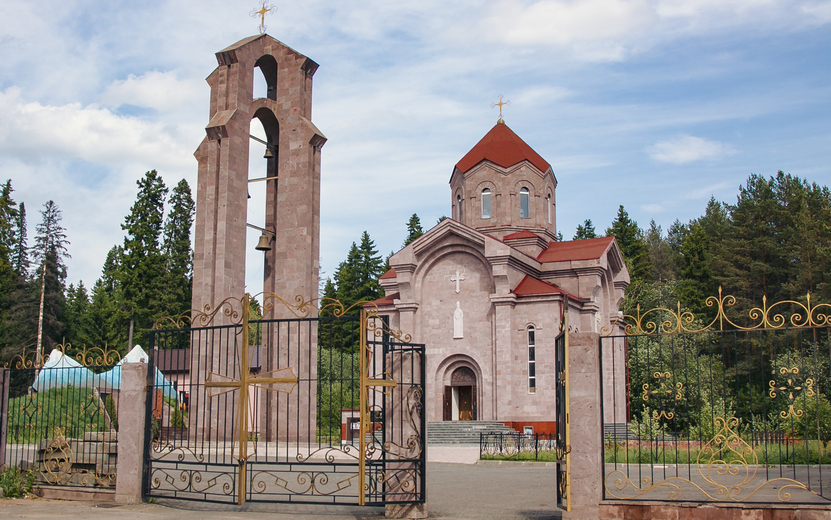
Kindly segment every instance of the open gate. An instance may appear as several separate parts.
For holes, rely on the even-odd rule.
[[[390,329],[375,308],[345,307],[335,301],[289,303],[275,294],[265,293],[260,306],[249,296],[225,299],[220,305],[166,322],[172,327],[155,329],[150,335],[152,387],[147,404],[147,440],[144,488],[146,496],[242,504],[246,501],[370,505],[421,503],[425,502],[426,422],[423,406],[425,375],[424,345],[412,343],[409,336]],[[273,316],[288,313],[288,318],[250,319],[260,313]],[[175,400],[171,394],[165,386],[174,386]]]
[[[555,403],[556,423],[557,485],[557,505],[567,511],[571,511],[570,502],[570,481],[569,462],[571,449],[569,435],[569,408],[568,397],[569,383],[568,360],[568,301],[566,300],[563,306],[563,314],[560,321],[561,330],[555,340],[555,365],[557,377],[556,384],[556,399]]]

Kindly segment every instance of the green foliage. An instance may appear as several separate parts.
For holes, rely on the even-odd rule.
[[[407,225],[408,234],[402,246],[406,246],[421,236],[424,232],[419,219],[418,215],[414,213],[410,218]]]
[[[192,272],[193,256],[190,237],[190,230],[194,220],[195,206],[188,183],[183,178],[172,192],[169,202],[171,208],[164,226],[164,239],[162,247],[165,263],[166,282],[163,294],[164,306],[163,313],[168,316],[177,316],[190,309],[192,296]]]
[[[340,437],[341,427],[341,409],[357,409],[359,405],[359,353],[335,347],[336,348],[320,348],[318,352],[318,388],[317,392],[318,404],[318,434],[322,437]]]
[[[2,489],[5,498],[21,498],[33,492],[34,483],[36,479],[36,473],[33,468],[24,473],[18,466],[6,466],[0,474],[0,489]]]
[[[104,404],[105,410],[110,420],[112,428],[117,431],[118,429],[118,417],[117,408],[114,401],[112,395],[108,394],[104,400]]]
[[[667,428],[662,419],[656,418],[653,412],[647,408],[641,410],[639,417],[633,418],[629,425],[628,429],[632,435],[642,440],[653,440],[665,436],[667,432]]]
[[[710,398],[706,395],[702,397],[696,413],[692,419],[695,423],[690,430],[690,438],[704,442],[711,440],[718,433],[716,419],[719,418],[725,421],[729,418],[734,417],[736,414],[733,404],[720,397]]]
[[[644,240],[644,234],[635,221],[631,219],[622,205],[620,205],[616,219],[606,231],[606,236],[614,236],[623,255],[632,281],[645,279],[649,276],[651,268],[649,260],[649,253]]]
[[[70,256],[67,251],[68,241],[64,229],[61,224],[62,215],[56,204],[51,200],[44,203],[44,208],[41,212],[42,222],[36,226],[35,244],[32,250],[34,259],[38,264],[35,286],[39,294],[43,295],[43,311],[42,315],[43,329],[43,350],[48,353],[56,345],[62,342],[65,326],[63,314],[65,310],[65,282],[67,274],[64,260]]]
[[[92,389],[69,386],[23,396],[10,399],[9,408],[7,442],[14,443],[35,443],[45,439],[53,438],[56,426],[60,428],[66,438],[82,438],[85,432],[108,431],[106,420],[102,412],[104,406]]]
[[[573,240],[577,240],[597,238],[596,231],[592,222],[591,219],[586,219],[583,224],[578,224]]]

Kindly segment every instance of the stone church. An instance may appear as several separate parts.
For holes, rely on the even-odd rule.
[[[496,420],[520,431],[555,432],[555,338],[559,332],[564,306],[568,306],[570,332],[597,332],[613,324],[630,278],[614,237],[559,242],[556,225],[556,178],[550,165],[501,120],[454,166],[450,179],[452,215],[389,258],[391,269],[379,279],[386,295],[375,302],[381,315],[389,316],[391,327],[412,333],[413,340],[427,345],[427,421]]]

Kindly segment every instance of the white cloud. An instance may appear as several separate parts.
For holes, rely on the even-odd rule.
[[[683,164],[695,161],[709,159],[716,159],[735,152],[731,147],[722,143],[698,137],[686,135],[675,139],[659,142],[647,148],[647,152],[651,158],[657,161],[675,164]]]
[[[0,127],[0,153],[26,162],[43,160],[47,158],[74,159],[113,165],[122,165],[128,162],[144,162],[150,159],[159,167],[185,167],[192,164],[192,149],[184,144],[190,141],[176,125],[149,122],[141,119],[117,115],[105,108],[74,103],[58,106],[45,105],[38,102],[25,102],[21,97],[21,90],[15,86],[0,92],[0,120],[5,121]]]
[[[663,205],[656,203],[652,203],[650,204],[642,205],[641,210],[647,213],[662,213],[665,209]]]
[[[105,106],[118,107],[124,105],[133,105],[161,110],[174,110],[184,105],[192,104],[196,101],[202,101],[203,95],[207,90],[205,83],[192,78],[186,79],[179,79],[176,71],[161,72],[157,71],[150,71],[140,76],[130,74],[126,80],[118,80],[109,84],[102,95],[101,101]]]

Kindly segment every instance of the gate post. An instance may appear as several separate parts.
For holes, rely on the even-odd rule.
[[[137,503],[142,501],[142,484],[144,472],[146,420],[146,407],[141,405],[146,402],[148,383],[148,363],[123,363],[121,369],[121,384],[118,409],[119,425],[117,448],[117,471],[115,501],[123,503]]]
[[[6,369],[0,369],[0,472],[4,468],[5,462],[6,441],[7,435],[10,384],[10,370]]]
[[[599,333],[571,332],[568,337],[569,344],[568,357],[569,379],[569,441],[571,449],[569,462],[571,510],[580,518],[588,514],[596,513],[602,498],[602,462],[601,386],[598,351],[600,340]]]

